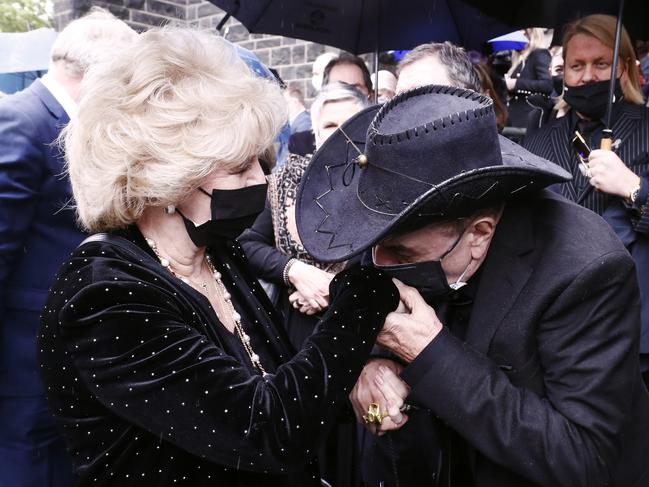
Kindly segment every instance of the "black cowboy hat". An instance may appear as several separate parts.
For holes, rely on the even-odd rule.
[[[433,85],[428,85],[400,94],[381,107],[371,107],[357,114],[340,127],[315,154],[303,177],[298,193],[296,211],[298,233],[305,248],[316,259],[325,263],[345,260],[363,251],[414,218],[423,218],[422,222],[447,220],[468,215],[476,209],[500,203],[512,197],[571,179],[570,174],[555,164],[533,154],[498,134],[492,100],[471,90]]]

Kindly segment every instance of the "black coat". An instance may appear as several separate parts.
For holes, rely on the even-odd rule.
[[[411,388],[409,402],[429,410],[465,438],[475,487],[541,486],[554,487],[606,486],[627,487],[649,485],[649,395],[640,379],[638,356],[639,295],[632,260],[608,225],[600,217],[546,190],[539,197],[509,205],[498,226],[482,270],[464,344],[445,328],[401,374]],[[430,480],[411,485],[434,485]]]
[[[641,321],[641,353],[649,355],[649,205],[645,205],[640,213],[628,207],[620,198],[595,191],[578,168],[579,163],[575,152],[570,145],[576,123],[575,118],[569,114],[556,120],[525,139],[524,145],[530,151],[556,163],[573,175],[571,181],[552,187],[557,192],[567,198],[600,214],[609,222],[634,258],[636,265],[642,300]],[[649,108],[639,105],[621,102],[614,105],[612,130],[615,139],[620,141],[616,153],[635,174],[646,177],[649,173]]]
[[[551,58],[550,52],[546,49],[536,49],[530,53],[526,59],[519,64],[510,77],[516,79],[515,87],[509,98],[508,107],[508,126],[519,127],[528,127],[530,121],[529,119],[535,110],[534,107],[527,103],[527,97],[533,94],[549,97],[553,89],[551,75],[549,69]]]
[[[348,271],[331,281],[331,306],[301,352],[291,359],[292,351],[261,288],[247,271],[242,250],[235,244],[211,249],[215,266],[221,272],[255,350],[269,374],[265,378],[255,371],[240,341],[220,324],[204,296],[181,282],[162,267],[137,231],[129,232],[135,248],[124,248],[110,242],[83,243],[62,267],[54,283],[43,314],[39,342],[41,371],[50,404],[63,428],[82,485],[231,486],[320,486],[316,463],[313,459],[363,366],[386,314],[396,308],[398,296],[391,282],[370,269]]]

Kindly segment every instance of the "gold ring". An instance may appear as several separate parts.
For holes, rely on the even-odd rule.
[[[367,414],[363,416],[364,421],[366,425],[375,424],[380,426],[384,417],[388,416],[388,412],[380,413],[380,407],[378,403],[370,403],[368,407]]]

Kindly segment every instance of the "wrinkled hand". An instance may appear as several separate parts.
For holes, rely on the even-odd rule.
[[[640,181],[639,177],[633,173],[615,153],[611,151],[598,149],[591,152],[588,163],[590,176],[589,180],[590,184],[600,191],[627,199],[633,189],[639,185]]]
[[[392,279],[400,292],[401,303],[398,309],[387,316],[382,330],[379,334],[377,340],[378,344],[394,353],[407,362],[413,361],[419,354],[437,335],[443,328],[433,308],[427,304],[416,289],[405,285],[398,280]]]
[[[376,358],[368,361],[360,375],[356,384],[350,393],[349,398],[352,404],[357,421],[374,434],[383,435],[385,432],[401,428],[408,421],[408,416],[399,410],[408,394],[408,386],[397,376],[404,367],[390,359]],[[381,413],[387,412],[380,425],[372,424],[365,424],[363,417],[367,413],[370,403],[375,403],[379,405]]]
[[[328,307],[329,301],[329,284],[335,275],[300,261],[296,261],[290,268],[288,274],[289,281],[295,287],[296,291],[289,296],[289,301],[293,307],[300,310],[300,312],[310,315],[319,312]]]

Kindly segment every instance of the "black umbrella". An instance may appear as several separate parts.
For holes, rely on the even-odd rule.
[[[643,40],[649,39],[649,0],[505,0],[498,2],[489,2],[485,0],[465,0],[491,17],[496,18],[514,27],[522,28],[529,27],[550,27],[555,29],[555,34],[561,32],[565,24],[587,15],[599,13],[617,16],[617,24],[612,68],[611,72],[616,74],[622,23],[632,38]],[[611,115],[615,84],[615,77],[611,75],[611,81],[609,89],[609,98],[605,120],[606,129],[602,141],[602,148],[610,149],[612,134],[610,130]]]
[[[481,50],[487,40],[512,30],[508,25],[490,18],[462,0],[404,0],[397,2],[389,0],[317,0],[209,0],[215,5],[241,22],[250,32],[281,35],[306,40],[339,48],[357,54],[379,51],[410,49],[421,43],[448,40],[467,49]]]

